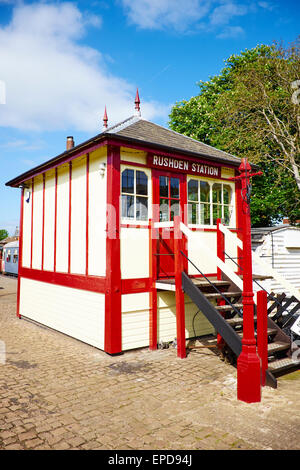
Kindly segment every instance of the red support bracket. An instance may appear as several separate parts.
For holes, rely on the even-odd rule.
[[[267,297],[267,292],[262,290],[257,293],[257,344],[258,354],[261,360],[261,385],[265,387],[266,379],[266,371],[268,368],[268,344],[267,327],[268,319],[267,306],[268,302]]]

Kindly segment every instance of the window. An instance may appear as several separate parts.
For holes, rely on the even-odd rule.
[[[126,169],[122,171],[122,186],[121,190],[122,194],[122,218],[134,220],[144,221],[148,220],[148,177],[144,171],[133,169]]]
[[[212,225],[216,225],[218,218],[223,219],[223,223],[230,226],[233,212],[232,198],[233,194],[233,189],[231,185],[223,183],[217,183],[194,179],[190,179],[188,182],[188,224]]]
[[[161,222],[174,220],[174,216],[179,215],[180,199],[179,193],[180,191],[180,184],[179,178],[170,177],[164,176],[159,176],[159,195],[160,217]]]

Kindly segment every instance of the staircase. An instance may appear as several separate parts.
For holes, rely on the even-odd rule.
[[[221,280],[210,280],[202,278],[190,278],[184,271],[182,274],[182,287],[185,292],[197,306],[210,322],[222,337],[224,341],[221,347],[221,357],[232,364],[235,363],[242,349],[243,317],[242,292],[233,285],[231,281]],[[274,388],[277,388],[277,377],[300,368],[300,358],[298,354],[298,359],[292,359],[292,346],[290,337],[285,334],[278,324],[274,321],[276,314],[273,314],[273,319],[268,315],[268,369],[266,375],[266,384]],[[269,308],[270,316],[274,309],[274,304]],[[277,309],[277,314],[280,313],[280,309]],[[256,327],[256,315],[254,318]]]

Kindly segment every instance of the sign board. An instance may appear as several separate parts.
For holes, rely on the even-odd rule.
[[[168,171],[172,170],[176,170],[177,172],[186,173],[193,175],[217,178],[221,178],[221,167],[195,160],[196,161],[180,159],[173,157],[162,156],[154,155],[148,155],[148,166],[159,169],[163,169]]]

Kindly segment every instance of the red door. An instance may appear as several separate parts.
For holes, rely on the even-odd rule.
[[[153,181],[154,179],[153,192],[154,216],[154,220],[161,222],[170,222],[174,220],[174,216],[179,215],[183,215],[186,185],[185,184],[185,176],[170,172],[164,172],[153,170]],[[165,227],[159,229],[157,244],[157,266],[158,278],[163,278],[174,277],[174,228]],[[182,217],[184,221],[186,219]]]

